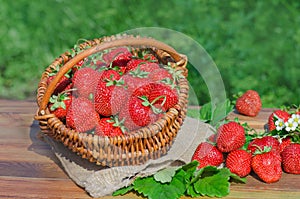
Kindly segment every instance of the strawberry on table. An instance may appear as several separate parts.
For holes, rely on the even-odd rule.
[[[71,105],[68,110],[66,117],[66,125],[71,128],[76,130],[81,133],[89,131],[93,129],[96,125],[99,116],[95,110],[94,107],[93,103],[89,100],[83,97],[79,97],[77,98],[73,98],[72,101]]]
[[[266,147],[267,147],[271,148],[271,150],[276,152],[280,152],[280,142],[275,138],[271,136],[265,136],[261,138],[256,138],[252,140],[249,144],[247,149],[253,154],[258,150],[263,149]]]
[[[229,122],[220,126],[217,130],[217,139],[216,137],[217,148],[222,152],[229,152],[238,149],[244,145],[246,141],[245,132],[244,127],[239,124],[236,122],[233,121]]]
[[[294,143],[284,148],[284,149],[281,154],[283,170],[288,173],[296,174],[300,174],[300,144],[298,143]]]
[[[197,147],[192,157],[192,160],[195,160],[199,162],[199,166],[198,167],[199,169],[209,165],[212,166],[219,166],[222,164],[223,160],[223,154],[213,145],[207,142],[201,142]]]
[[[236,100],[236,104],[235,106],[237,111],[242,114],[248,116],[254,117],[257,116],[261,109],[262,105],[262,103],[259,95],[256,91],[252,90],[248,90],[241,96]]]
[[[283,122],[287,122],[290,117],[290,115],[287,111],[281,110],[276,110],[272,113],[271,113],[268,119],[268,125],[269,131],[272,131],[276,129],[275,121],[276,122],[278,120],[282,120]]]
[[[288,146],[291,144],[292,144],[292,138],[291,137],[287,137],[282,139],[281,138],[280,146],[279,144],[279,149],[280,153]]]
[[[226,159],[226,166],[231,172],[236,174],[241,177],[244,177],[251,173],[251,160],[252,156],[251,153],[241,149],[236,149],[238,150],[231,151],[228,155]]]
[[[253,156],[251,162],[251,167],[253,170],[261,180],[267,183],[273,183],[279,181],[282,175],[281,158],[281,157],[279,153],[274,151],[261,151],[261,153],[259,153]]]

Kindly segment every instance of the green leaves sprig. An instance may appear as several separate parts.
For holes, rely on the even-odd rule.
[[[209,166],[202,168],[198,170],[197,169],[199,163],[197,161],[193,161],[180,167],[173,167],[164,169],[158,172],[151,176],[145,177],[138,177],[130,186],[122,188],[113,193],[114,196],[119,195],[123,195],[131,191],[135,191],[142,195],[151,199],[174,199],[179,198],[184,195],[195,197],[201,196],[218,197],[223,197],[229,194],[230,188],[230,182],[233,181],[243,183],[247,182],[245,178],[241,178],[238,176],[232,173],[226,168],[220,168]]]

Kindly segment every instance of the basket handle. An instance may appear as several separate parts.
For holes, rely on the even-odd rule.
[[[90,55],[110,48],[124,46],[151,46],[165,51],[170,54],[175,61],[178,62],[183,59],[187,59],[185,57],[181,55],[174,49],[168,45],[162,42],[156,40],[152,38],[136,37],[125,37],[127,38],[122,38],[106,42],[103,42],[85,50],[81,52],[76,55],[71,59],[63,66],[60,69],[56,75],[56,76],[51,82],[47,88],[41,101],[38,113],[41,115],[45,115],[45,110],[49,101],[50,98],[56,86],[56,85],[65,74],[75,65],[81,60]]]

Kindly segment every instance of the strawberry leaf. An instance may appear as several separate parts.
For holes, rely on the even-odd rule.
[[[170,168],[166,168],[162,170],[161,170],[154,174],[154,179],[158,182],[164,183],[171,182],[171,181],[175,174],[177,169],[179,168],[176,167],[168,167]]]
[[[209,176],[197,181],[194,185],[194,188],[197,193],[211,197],[223,197],[229,194],[229,187],[230,183],[228,182],[228,178],[221,177],[220,175],[211,175],[213,176]]]
[[[124,195],[135,188],[133,187],[135,186],[131,185],[127,187],[124,187],[112,193],[114,194],[112,194],[113,196]]]
[[[210,102],[207,103],[202,106],[200,110],[200,120],[202,120],[202,121],[210,124],[213,126],[214,126],[218,125],[221,121],[225,119],[228,114],[232,111],[234,107],[228,98],[222,103],[216,104],[215,106]]]
[[[169,183],[160,184],[162,183],[156,181],[153,176],[145,178],[137,178],[134,182],[134,188],[138,193],[142,194],[146,197],[153,199],[162,199],[160,198],[169,199],[173,199],[178,198],[183,195],[186,190],[185,181],[185,173],[183,170],[179,170],[172,179]]]

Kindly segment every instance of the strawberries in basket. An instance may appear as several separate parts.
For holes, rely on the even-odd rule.
[[[76,69],[68,71],[68,76],[64,76],[61,83],[58,84],[48,105],[54,115],[65,122],[67,127],[71,128],[81,133],[91,133],[100,136],[120,136],[142,127],[149,125],[161,118],[168,110],[176,105],[179,100],[178,81],[182,76],[174,71],[171,66],[160,64],[157,58],[151,53],[143,49],[142,53],[131,52],[128,48],[120,47],[91,55],[76,65]],[[49,85],[54,77],[49,77]],[[66,88],[71,90],[65,93]],[[60,100],[59,103],[54,100]]]

